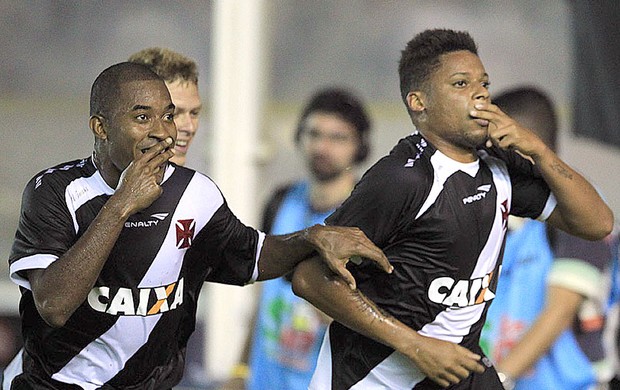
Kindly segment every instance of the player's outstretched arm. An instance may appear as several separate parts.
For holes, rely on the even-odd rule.
[[[383,252],[373,244],[359,228],[349,227],[315,225],[306,229],[286,235],[266,236],[258,263],[259,269],[259,275],[258,280],[265,280],[281,276],[291,271],[301,261],[314,254],[318,254],[321,260],[336,274],[343,278],[351,288],[355,289],[355,280],[346,268],[346,264],[353,258],[357,256],[365,258],[374,262],[387,272],[391,272],[392,268]]]
[[[349,328],[386,345],[404,354],[429,378],[444,387],[457,383],[474,372],[481,372],[485,369],[480,363],[480,356],[456,344],[423,336],[381,310],[358,290],[353,290],[347,287],[342,279],[328,270],[317,257],[301,262],[295,269],[293,280],[293,289],[295,294],[305,299],[328,315]]]

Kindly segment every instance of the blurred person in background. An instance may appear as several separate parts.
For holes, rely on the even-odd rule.
[[[549,389],[574,390],[602,388],[611,376],[611,363],[604,349],[602,336],[605,322],[606,276],[611,265],[610,240],[588,241],[568,234],[537,221],[510,216],[506,244],[496,297],[489,310],[481,339],[483,350],[494,362],[507,389]],[[536,88],[524,86],[506,91],[493,98],[493,103],[521,124],[535,132],[553,151],[557,150],[558,127],[554,105],[546,93]]]
[[[326,88],[317,91],[306,104],[299,119],[295,134],[295,142],[304,160],[307,170],[306,178],[277,188],[270,197],[263,212],[262,230],[273,234],[291,232],[316,224],[322,224],[327,216],[348,197],[358,178],[357,167],[368,157],[370,146],[369,140],[371,124],[367,111],[359,98],[344,88]],[[243,379],[247,390],[291,389],[307,389],[313,372],[323,336],[328,323],[331,319],[294,294],[291,288],[291,275],[260,284],[260,296],[254,319],[255,325],[249,334],[241,364],[233,369],[233,377],[226,388],[244,389]]]
[[[197,64],[190,58],[166,48],[155,47],[145,49],[131,55],[127,61],[145,65],[163,78],[175,106],[174,121],[177,128],[177,139],[174,148],[176,153],[170,160],[181,166],[185,165],[187,153],[198,129],[202,104],[198,89],[198,75]]]

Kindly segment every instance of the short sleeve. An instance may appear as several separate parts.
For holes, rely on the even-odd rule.
[[[265,234],[245,225],[233,214],[226,202],[217,210],[211,219],[198,234],[185,256],[188,262],[198,261],[202,262],[208,270],[205,281],[227,284],[240,285],[254,282],[258,276],[258,269],[257,264]]]
[[[514,151],[507,151],[494,147],[487,149],[488,153],[501,159],[506,164],[511,181],[512,191],[512,201],[510,214],[517,216],[543,220],[552,212],[555,205],[555,200],[552,195],[550,189],[537,168],[534,164]]]
[[[77,236],[72,217],[67,207],[63,192],[59,190],[66,188],[50,178],[41,184],[34,179],[29,182],[24,191],[23,195],[19,222],[9,261],[11,279],[20,286],[30,288],[29,284],[22,272],[29,269],[45,268],[68,250],[75,241]]]
[[[331,225],[352,226],[360,228],[378,247],[385,247],[409,221],[408,216],[417,214],[416,209],[420,209],[425,193],[429,187],[427,176],[421,174],[422,164],[414,169],[403,169],[403,164],[392,156],[386,156],[366,172],[349,197],[332,215],[327,218],[326,223]]]

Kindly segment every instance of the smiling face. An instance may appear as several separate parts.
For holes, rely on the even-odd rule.
[[[475,148],[485,142],[488,136],[488,121],[472,118],[469,112],[474,109],[474,105],[481,103],[485,105],[490,104],[489,85],[488,76],[478,56],[468,51],[457,51],[444,54],[440,58],[440,64],[430,75],[425,84],[424,91],[411,91],[407,98],[409,106],[413,111],[418,113],[415,124],[429,141],[445,154],[459,161],[467,162],[475,160]]]
[[[139,157],[148,149],[169,136],[176,141],[176,130],[173,119],[174,108],[167,88],[162,80],[149,79],[124,82],[120,86],[114,108],[107,117],[102,117],[99,128],[96,132],[96,148],[98,163],[107,182],[112,186],[117,182],[122,172],[131,162]]]
[[[179,165],[184,165],[186,161],[186,155],[189,148],[198,129],[200,112],[202,105],[198,91],[198,87],[194,82],[182,80],[178,80],[171,83],[166,83],[175,107],[174,121],[177,129],[177,137],[175,147],[175,156],[170,160]]]

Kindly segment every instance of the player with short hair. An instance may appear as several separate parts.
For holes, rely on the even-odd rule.
[[[215,183],[206,176],[190,169],[169,163],[176,135],[174,120],[175,107],[164,81],[144,65],[126,62],[106,68],[94,82],[91,90],[89,126],[94,136],[94,150],[91,157],[59,164],[38,174],[28,183],[24,192],[20,219],[9,261],[11,278],[21,289],[20,309],[24,347],[4,379],[15,389],[93,389],[104,388],[169,389],[178,384],[183,374],[187,341],[195,326],[197,300],[204,281],[241,285],[284,275],[305,258],[318,253],[349,283],[355,283],[344,266],[354,254],[377,260],[385,270],[390,270],[386,258],[358,229],[316,226],[286,235],[267,235],[240,222],[231,211]]]
[[[612,212],[589,182],[566,164],[534,133],[513,120],[491,103],[488,75],[477,53],[476,44],[468,33],[444,29],[429,29],[415,36],[402,52],[399,68],[402,97],[415,127],[414,132],[401,140],[390,152],[366,172],[349,197],[327,220],[328,224],[360,227],[387,255],[394,267],[392,275],[379,274],[368,263],[352,269],[361,292],[347,290],[334,281],[326,282],[308,272],[293,281],[295,290],[314,304],[325,303],[338,304],[333,296],[344,295],[343,300],[355,300],[382,319],[393,317],[417,331],[417,338],[405,335],[391,343],[350,329],[355,320],[332,322],[326,334],[310,389],[429,389],[456,384],[455,389],[501,389],[502,385],[489,360],[483,357],[483,373],[467,361],[452,362],[440,341],[454,343],[481,356],[479,338],[487,310],[495,294],[509,214],[543,220],[570,233],[589,239],[601,239],[614,227]],[[321,264],[308,262],[296,270],[321,269]],[[402,344],[415,345],[413,353],[403,354]],[[375,309],[368,299],[378,304]]]

